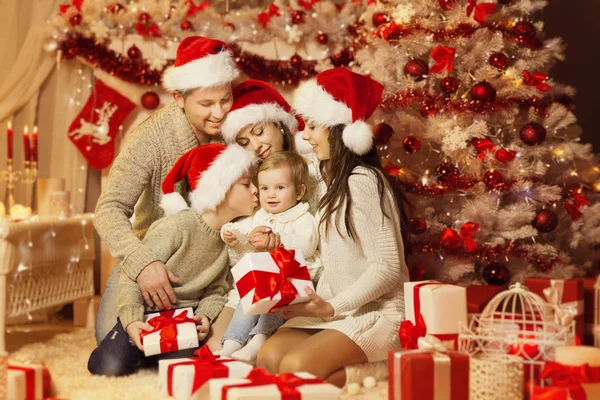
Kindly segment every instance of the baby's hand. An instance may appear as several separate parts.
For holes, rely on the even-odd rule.
[[[237,237],[233,232],[226,230],[224,230],[223,233],[223,241],[224,239],[225,243],[230,244],[234,242],[237,238]]]
[[[251,231],[249,239],[249,243],[258,251],[272,251],[279,247],[281,243],[278,235],[272,232],[271,228],[267,226],[258,226]]]
[[[210,323],[208,317],[202,314],[198,314],[193,317],[193,318],[196,322],[198,334],[198,337],[199,341],[203,341],[208,335],[210,328]]]
[[[134,321],[128,325],[126,330],[129,336],[138,348],[139,350],[143,351],[143,346],[141,342],[141,338],[140,335],[142,331],[152,331],[153,327],[148,324],[141,321]]]

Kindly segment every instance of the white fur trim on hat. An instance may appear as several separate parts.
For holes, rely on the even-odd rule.
[[[352,111],[346,104],[337,101],[318,84],[315,79],[303,83],[296,91],[294,105],[297,113],[320,125],[328,126],[332,126],[340,124],[348,124],[352,123]]]
[[[193,89],[202,87],[203,88],[215,87],[233,81],[239,74],[231,52],[227,50],[219,53],[206,56],[177,67],[173,66],[169,67],[164,73],[162,82],[165,89],[171,92],[176,91]]]
[[[240,178],[256,163],[257,159],[253,152],[247,151],[237,144],[232,144],[225,149],[206,170],[202,173],[194,191],[190,195],[190,201],[191,205],[200,214],[211,211],[215,211],[218,205],[222,203],[233,184]]]
[[[287,112],[280,106],[274,103],[264,103],[262,104],[252,104],[242,108],[229,112],[222,126],[221,133],[224,139],[228,143],[234,143],[237,135],[242,129],[248,125],[255,124],[261,122],[282,122],[292,131],[296,130],[298,125],[297,121],[293,115]]]
[[[351,124],[349,124],[343,129],[342,138],[345,145],[348,148],[354,153],[360,156],[368,153],[372,147],[373,143],[373,134],[369,125],[363,121],[359,120]]]
[[[189,208],[183,197],[177,192],[169,193],[163,195],[161,199],[160,206],[164,211],[166,216],[172,215],[182,210]]]

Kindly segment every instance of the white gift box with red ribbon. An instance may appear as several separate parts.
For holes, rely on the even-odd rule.
[[[48,369],[42,363],[15,363],[11,362],[8,366],[7,395],[7,399],[14,400],[32,400],[41,399],[50,396],[51,379]]]
[[[306,287],[314,289],[306,263],[301,254],[294,251],[280,248],[272,252],[247,253],[231,270],[239,296],[242,307],[245,315],[266,314],[276,306],[306,302],[310,300],[309,296],[304,292]]]
[[[144,316],[144,322],[148,323],[154,327],[155,331],[148,333],[142,332],[142,342],[145,355],[149,356],[186,349],[199,347],[198,335],[195,322],[192,319],[194,315],[191,307],[184,308],[153,313],[148,314]]]

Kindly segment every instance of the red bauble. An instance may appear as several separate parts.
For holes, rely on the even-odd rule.
[[[112,3],[107,7],[107,11],[112,14],[116,14],[120,12],[120,11],[124,11],[126,10],[125,6],[120,3]]]
[[[479,83],[478,83],[472,87],[470,91],[470,95],[472,100],[481,101],[493,101],[496,96],[496,90],[489,82],[484,81]]]
[[[484,182],[488,190],[492,191],[493,190],[501,191],[505,189],[507,185],[502,174],[496,170],[490,170],[485,173],[484,178]]]
[[[440,89],[446,94],[451,94],[455,93],[458,89],[460,85],[460,84],[459,80],[453,77],[445,77],[440,83]]]
[[[419,235],[425,232],[427,228],[427,225],[426,221],[421,218],[416,217],[418,218],[411,218],[409,221],[408,228],[411,234]]]
[[[128,56],[133,59],[136,59],[141,57],[141,51],[137,46],[133,45],[127,50],[127,52]]]
[[[558,225],[558,215],[551,210],[547,209],[543,209],[538,211],[532,223],[532,224],[539,232],[546,233],[553,231]]]
[[[149,92],[144,93],[141,98],[141,102],[143,107],[148,110],[153,110],[159,106],[160,102],[159,96],[156,93],[152,91],[147,91]]]
[[[392,136],[393,136],[394,132],[393,128],[389,124],[385,123],[381,123],[373,126],[374,143],[377,145],[386,145],[389,141]]]
[[[482,275],[483,279],[490,285],[496,285],[500,286],[505,284],[509,282],[510,278],[510,274],[508,268],[504,265],[500,263],[489,263],[484,269]]]
[[[523,45],[529,47],[533,46],[537,38],[537,31],[535,27],[530,22],[524,21],[518,21],[512,29],[512,33],[516,42]]]
[[[420,108],[420,112],[422,116],[427,118],[428,117],[437,114],[438,110],[438,107],[434,99],[427,99],[421,103]]]
[[[298,68],[302,63],[302,59],[298,54],[294,54],[290,59],[290,63],[293,67]]]
[[[381,12],[377,12],[373,14],[372,18],[372,22],[375,27],[379,27],[381,25],[390,21],[390,20],[389,16],[385,13]]]
[[[413,154],[420,150],[421,146],[421,142],[420,139],[415,136],[410,135],[403,139],[403,142],[402,142],[404,150],[408,153]]]
[[[445,162],[436,167],[434,172],[437,179],[441,182],[445,184],[449,184],[455,182],[459,177],[459,172],[457,167],[449,163]]]
[[[291,16],[291,20],[293,24],[300,24],[305,22],[306,13],[304,11],[300,10],[296,10],[292,12]]]
[[[531,146],[541,144],[546,137],[546,129],[542,125],[538,123],[533,122],[525,125],[521,128],[520,133],[520,137],[523,143]]]
[[[193,27],[192,23],[188,20],[187,19],[183,19],[180,24],[180,28],[185,31],[188,30],[192,29]]]
[[[508,57],[504,54],[499,52],[495,53],[493,53],[488,60],[489,64],[498,69],[502,70],[506,69],[508,61]]]
[[[440,7],[444,10],[449,10],[455,6],[456,4],[456,0],[439,0]]]
[[[146,24],[152,20],[152,18],[150,14],[146,12],[141,12],[138,18],[139,22]]]
[[[410,59],[406,64],[404,68],[404,74],[414,77],[416,81],[420,81],[426,78],[427,73],[428,75],[429,69],[427,63],[422,60],[418,59]]]
[[[317,36],[317,42],[320,44],[324,45],[328,43],[328,35],[325,33],[320,32]]]
[[[72,15],[69,19],[72,26],[77,26],[81,24],[82,17],[80,13]]]
[[[356,22],[356,23],[348,25],[347,30],[349,34],[353,36],[357,36],[358,35],[358,31],[360,28],[362,24],[360,22]]]

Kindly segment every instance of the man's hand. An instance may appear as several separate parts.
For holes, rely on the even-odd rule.
[[[223,238],[225,242],[225,243],[230,244],[236,240],[237,239],[236,235],[232,232],[225,230],[224,230],[223,234]]]
[[[179,281],[167,267],[161,261],[155,261],[145,267],[138,276],[136,280],[148,307],[152,307],[155,305],[162,310],[167,309],[171,309],[171,304],[176,302],[176,297],[171,285],[171,283],[179,283]]]
[[[281,245],[280,239],[278,235],[272,232],[271,228],[264,226],[259,226],[252,230],[249,236],[249,243],[258,251],[273,251]]]
[[[135,321],[128,325],[126,330],[128,335],[138,348],[139,350],[144,351],[140,335],[142,331],[151,331],[154,329],[149,324],[141,321]]]
[[[196,326],[198,333],[198,337],[199,341],[203,341],[208,335],[210,328],[210,323],[208,317],[202,314],[198,314],[193,317],[193,318],[196,322]]]

